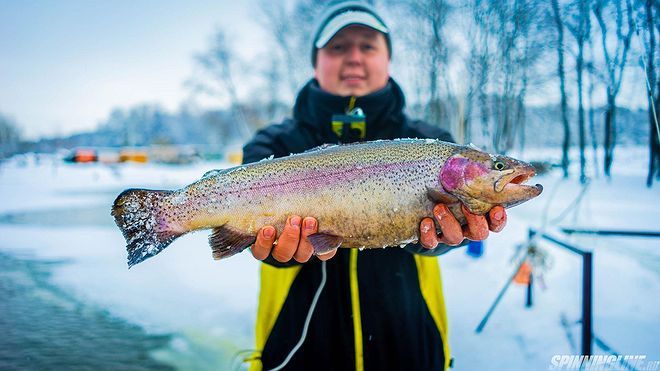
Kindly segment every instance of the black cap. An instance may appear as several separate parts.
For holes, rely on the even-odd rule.
[[[374,7],[367,2],[356,0],[332,1],[320,17],[319,21],[316,25],[312,45],[312,65],[316,66],[316,58],[317,50],[323,47],[340,31],[346,27],[352,25],[363,25],[378,31],[384,34],[390,56],[392,51],[389,33],[389,29]]]

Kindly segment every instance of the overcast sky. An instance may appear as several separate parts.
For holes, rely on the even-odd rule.
[[[126,108],[143,103],[157,103],[167,110],[176,111],[181,103],[189,97],[190,91],[183,83],[192,76],[195,68],[194,55],[207,49],[211,37],[220,26],[230,34],[233,48],[241,54],[242,59],[256,59],[267,47],[267,38],[257,23],[256,0],[235,1],[227,0],[110,0],[0,0],[0,113],[10,117],[18,124],[24,137],[28,139],[64,135],[92,129],[109,115],[113,107]],[[646,104],[644,82],[635,58],[628,66],[630,76],[626,78],[617,104],[643,108]],[[541,92],[530,88],[527,99],[528,104],[547,104],[556,101],[556,83],[551,81]],[[406,89],[406,75],[397,71],[397,66],[408,60],[394,56],[393,74]],[[596,95],[597,105],[605,102],[601,89]],[[393,36],[395,48],[400,41]],[[390,15],[393,25],[397,17]]]
[[[194,65],[193,54],[205,50],[217,26],[227,27],[243,46],[257,45],[259,32],[249,11],[252,1],[205,0],[186,1],[166,0],[114,0],[110,1],[90,0],[0,0],[0,112],[14,119],[25,137],[32,139],[44,136],[61,135],[94,128],[115,107],[126,107],[143,102],[158,103],[167,109],[175,110],[190,92],[182,83],[192,75]],[[250,53],[251,47],[242,48],[244,53]]]

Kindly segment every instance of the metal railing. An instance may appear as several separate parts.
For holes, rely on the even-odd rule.
[[[546,233],[541,233],[539,237],[551,242],[558,246],[563,248],[582,257],[582,299],[581,322],[581,355],[592,355],[593,335],[593,305],[593,265],[592,252],[570,244]],[[530,280],[528,285],[526,306],[530,307],[532,304],[531,291],[532,293],[532,280]],[[530,240],[538,233],[535,229],[530,228],[528,232]]]
[[[582,258],[582,278],[581,282],[582,292],[581,319],[575,323],[581,323],[581,355],[588,356],[593,355],[593,345],[595,344],[609,354],[617,356],[620,354],[597,336],[593,330],[593,256],[592,252],[575,245],[566,242],[548,233],[540,232],[533,228],[528,228],[528,239],[532,242],[534,238],[543,239]],[[660,237],[660,231],[644,231],[596,229],[560,228],[562,232],[568,235],[575,234],[589,234],[605,236],[644,237],[650,237],[655,238]],[[525,255],[499,293],[484,317],[477,327],[475,332],[480,333],[484,328],[491,315],[525,261],[528,255]],[[533,275],[531,273],[527,284],[525,306],[530,308],[533,304],[532,295]],[[623,368],[631,370],[636,369],[625,360],[618,360]]]

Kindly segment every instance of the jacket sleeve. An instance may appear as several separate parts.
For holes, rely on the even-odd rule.
[[[466,239],[457,246],[451,246],[441,243],[433,249],[427,249],[422,246],[419,242],[409,244],[404,247],[405,250],[411,253],[416,254],[427,256],[437,256],[442,255],[454,249],[460,247],[465,246],[470,242]]]
[[[283,134],[287,132],[287,127],[291,125],[287,120],[284,123],[272,125],[258,131],[250,141],[243,146],[243,164],[252,163],[271,156],[280,157],[288,155],[287,151],[286,143],[282,143]]]
[[[449,142],[454,142],[453,138],[449,132],[437,126],[434,126],[420,120],[408,120],[408,124],[403,136],[414,138],[425,138],[438,139]],[[411,253],[427,256],[438,256],[446,253],[454,249],[468,244],[468,240],[464,240],[462,243],[456,246],[450,246],[442,243],[432,249],[426,249],[418,242],[409,244],[404,247],[405,250]]]
[[[271,125],[257,132],[253,138],[243,147],[243,164],[255,162],[265,158],[274,157],[282,157],[288,155],[287,151],[288,149],[286,143],[283,143],[283,138],[289,130],[293,123],[288,120],[280,124]],[[273,259],[272,254],[262,261],[269,265],[277,267],[287,267],[300,264],[293,259],[289,262],[283,263]]]

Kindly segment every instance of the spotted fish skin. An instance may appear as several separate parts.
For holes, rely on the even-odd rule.
[[[214,229],[210,239],[215,259],[231,256],[253,243],[260,228],[269,224],[281,231],[290,215],[311,216],[318,220],[320,230],[311,240],[317,254],[336,247],[377,248],[404,244],[418,240],[418,226],[421,219],[430,215],[436,200],[429,196],[429,190],[434,190],[470,207],[460,192],[448,193],[443,189],[442,180],[443,167],[449,158],[467,159],[456,163],[446,177],[463,177],[459,165],[492,162],[494,157],[470,147],[434,140],[403,139],[324,147],[303,153],[207,173],[201,179],[186,187],[175,191],[127,190],[118,197],[113,206],[112,214],[127,240],[130,266],[158,253],[178,236],[198,229]],[[459,207],[451,207],[459,220],[465,221]],[[512,167],[530,166],[511,158]],[[474,208],[483,215],[485,203]],[[463,184],[469,187],[474,178]]]

